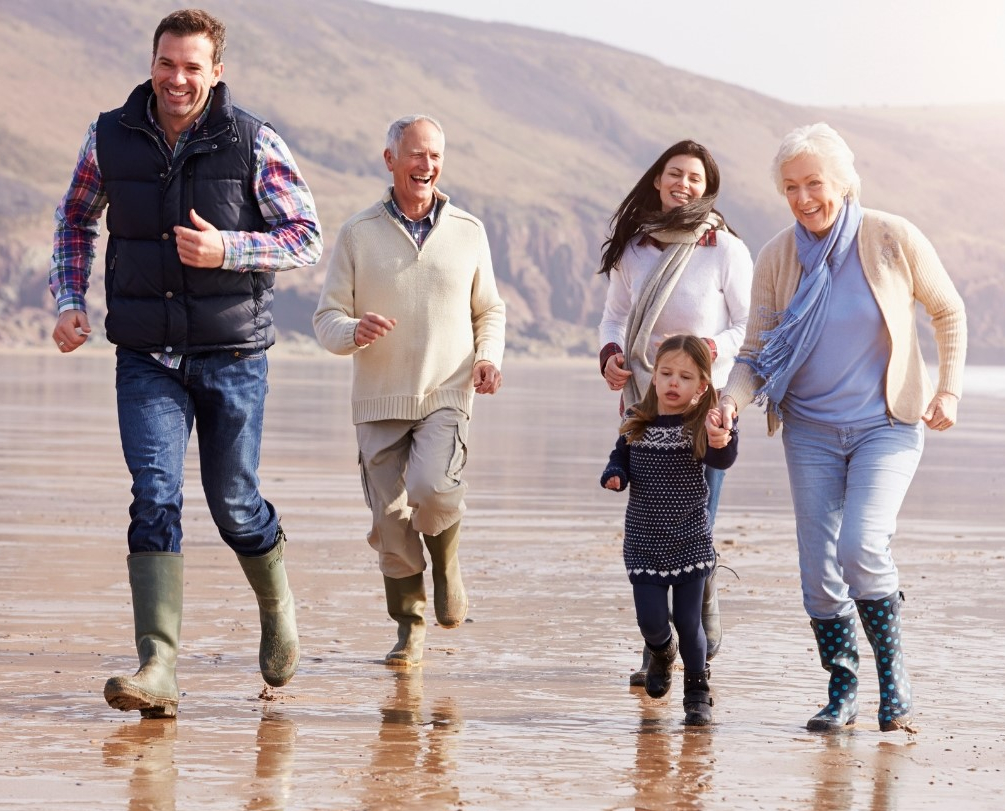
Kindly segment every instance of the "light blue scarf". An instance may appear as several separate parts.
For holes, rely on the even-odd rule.
[[[737,362],[747,363],[764,382],[755,393],[755,403],[769,405],[780,419],[780,404],[795,374],[812,351],[821,333],[827,312],[832,283],[832,273],[840,268],[854,243],[862,218],[862,208],[856,199],[846,199],[833,226],[825,238],[818,238],[797,222],[795,228],[796,247],[803,274],[795,294],[774,328],[762,334],[763,346],[754,358],[738,358]]]

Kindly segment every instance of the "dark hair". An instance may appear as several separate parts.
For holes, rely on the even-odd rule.
[[[695,404],[683,414],[685,421],[685,428],[691,437],[694,457],[699,460],[703,458],[708,447],[705,419],[709,410],[715,407],[718,401],[718,395],[712,383],[712,357],[710,348],[704,339],[691,334],[679,334],[666,338],[657,351],[653,365],[654,375],[642,400],[631,408],[619,431],[630,444],[644,436],[646,428],[658,417],[658,404],[655,383],[655,372],[662,357],[672,352],[683,352],[693,361],[706,388]]]
[[[720,185],[720,175],[718,167],[710,152],[703,146],[692,140],[683,140],[668,148],[647,170],[622,202],[610,220],[611,235],[603,244],[600,273],[608,274],[619,262],[629,242],[640,233],[647,234],[669,229],[678,230],[694,230],[713,212],[726,222],[713,207]],[[706,189],[702,197],[667,212],[661,210],[660,196],[654,184],[671,158],[680,155],[695,157],[703,163],[706,177]]]
[[[213,45],[213,65],[221,64],[226,45],[226,28],[222,22],[207,12],[200,9],[181,9],[171,13],[161,20],[154,34],[153,43],[153,55],[155,59],[161,35],[165,33],[180,37],[200,34],[208,37]]]

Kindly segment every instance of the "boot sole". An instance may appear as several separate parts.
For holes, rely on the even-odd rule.
[[[444,629],[454,629],[460,626],[464,621],[467,615],[469,606],[467,597],[465,593],[463,607],[460,612],[451,612],[445,609],[442,612],[443,616],[441,618],[441,612],[436,610],[434,598],[434,612],[436,616],[437,624]]]
[[[158,718],[177,717],[178,700],[153,695],[113,677],[106,684],[104,690],[104,698],[109,706],[120,711],[139,711],[144,718]]]
[[[413,661],[407,658],[392,656],[390,654],[385,658],[384,663],[386,666],[398,669],[409,669],[413,667],[421,665],[421,661]]]
[[[819,732],[840,732],[855,725],[858,717],[856,716],[843,723],[836,723],[823,719],[810,719],[805,726],[808,731]]]
[[[280,673],[263,670],[261,672],[264,680],[269,686],[276,687],[281,687],[286,685],[293,679],[297,672],[300,661],[300,652],[298,648],[295,660],[290,668]]]
[[[887,721],[880,722],[879,728],[881,732],[892,732],[902,730],[909,733],[916,733],[919,731],[917,727],[913,725],[912,721],[910,717],[902,717]]]

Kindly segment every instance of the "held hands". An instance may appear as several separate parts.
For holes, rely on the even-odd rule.
[[[708,437],[709,446],[715,448],[725,448],[731,438],[730,432],[732,428],[736,413],[735,403],[729,398],[723,398],[720,402],[718,407],[710,410],[706,417],[705,425]]]
[[[632,372],[624,368],[625,358],[623,353],[617,353],[609,358],[604,369],[604,377],[610,389],[614,391],[618,391],[624,388],[628,379],[632,376]]]
[[[224,258],[224,244],[221,232],[191,209],[190,216],[194,229],[179,225],[174,226],[178,254],[183,264],[193,267],[208,268],[221,268]]]
[[[489,361],[485,360],[481,360],[474,365],[472,377],[472,383],[475,388],[475,392],[481,394],[493,394],[498,390],[502,383],[502,376],[500,371]]]
[[[957,420],[958,397],[948,392],[939,392],[932,400],[922,418],[929,428],[938,431],[943,431],[954,426]]]
[[[354,333],[354,341],[358,347],[366,347],[378,339],[388,334],[396,325],[396,319],[390,318],[371,312],[366,312],[357,324]]]
[[[53,331],[52,336],[60,352],[65,353],[71,352],[83,345],[87,340],[91,331],[86,313],[82,310],[73,309],[65,311],[59,315]]]

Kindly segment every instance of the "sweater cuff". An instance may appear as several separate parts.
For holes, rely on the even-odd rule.
[[[613,342],[610,342],[601,349],[599,354],[600,368],[601,375],[603,376],[605,372],[606,364],[612,356],[622,352],[621,346]]]

